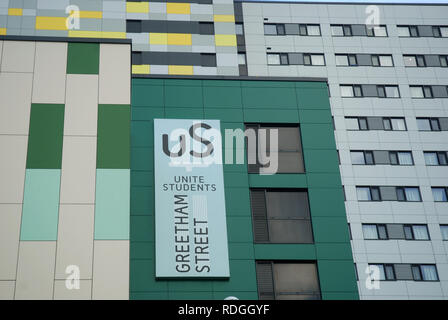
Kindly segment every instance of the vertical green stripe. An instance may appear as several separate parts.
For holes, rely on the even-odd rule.
[[[63,131],[64,125],[64,112],[65,106],[62,104],[32,104],[31,108],[30,125],[28,146],[27,165],[27,169],[60,169],[62,160]]]
[[[98,114],[98,136],[97,159],[97,168],[108,169],[130,169],[130,105],[99,105]]]
[[[99,74],[99,43],[68,43],[67,73],[68,74]]]

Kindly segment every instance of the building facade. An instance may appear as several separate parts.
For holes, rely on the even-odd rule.
[[[1,134],[5,157],[1,165],[2,175],[2,238],[0,291],[3,298],[223,299],[229,296],[245,299],[446,299],[448,295],[448,135],[448,44],[447,5],[393,5],[244,2],[209,0],[175,2],[111,1],[0,1],[1,71]],[[222,129],[279,129],[283,160],[276,175],[260,175],[259,167],[248,165],[223,165],[230,268],[229,279],[157,279],[155,275],[154,146],[154,119],[220,119]],[[64,285],[67,275],[64,269],[71,264],[81,266],[81,290],[68,290]],[[372,270],[378,271],[379,282],[372,282]],[[50,119],[54,127],[43,127],[44,119]],[[69,226],[76,224],[83,231],[75,232]],[[34,267],[27,261],[40,261],[40,266]],[[81,162],[76,160],[79,154],[86,155]]]

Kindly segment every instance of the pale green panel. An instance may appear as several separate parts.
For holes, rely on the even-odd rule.
[[[59,205],[60,183],[61,169],[26,169],[24,197],[21,228],[20,240],[25,241],[46,241],[57,240],[57,232]]]
[[[95,240],[129,240],[130,206],[130,169],[97,169],[96,186],[95,230]]]

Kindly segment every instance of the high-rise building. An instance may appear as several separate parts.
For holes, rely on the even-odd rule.
[[[345,4],[216,0],[136,1],[113,0],[105,1],[0,0],[0,255],[0,299],[248,299],[448,299],[448,39],[448,6],[421,4]],[[277,159],[274,175],[267,160]],[[197,164],[179,160],[199,158]],[[263,141],[267,143],[267,154],[263,155]],[[203,164],[210,157],[218,161]]]

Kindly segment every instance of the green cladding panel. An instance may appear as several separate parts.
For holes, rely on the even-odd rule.
[[[357,286],[346,218],[343,192],[341,182],[326,82],[316,82],[223,80],[140,79],[135,78],[132,83],[131,132],[131,188],[130,203],[131,211],[130,234],[131,243],[130,260],[130,299],[223,299],[229,296],[235,296],[241,299],[258,299],[258,294],[255,267],[257,260],[294,261],[315,261],[318,269],[322,299],[358,299]],[[303,152],[306,174],[282,174],[263,176],[248,173],[246,164],[224,164],[224,175],[230,270],[230,278],[226,280],[155,280],[154,195],[154,165],[153,122],[154,118],[191,119],[213,119],[221,121],[221,130],[239,128],[244,129],[244,123],[300,124]],[[254,244],[249,188],[300,188],[308,190],[314,237],[314,244]],[[113,148],[123,144],[112,139],[99,152],[114,154]],[[106,125],[105,129],[117,138],[121,135]],[[100,105],[100,122],[102,116]]]
[[[100,47],[99,43],[78,43],[72,42],[68,43],[67,64],[67,74],[99,74],[99,55]]]

